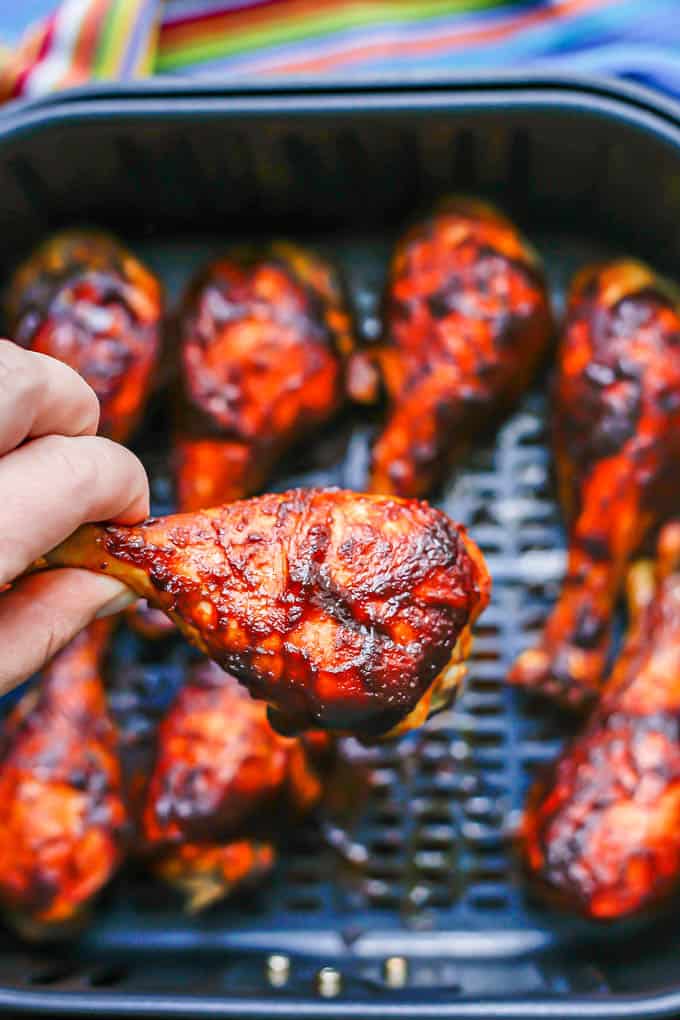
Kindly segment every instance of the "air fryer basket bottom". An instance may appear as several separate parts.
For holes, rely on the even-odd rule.
[[[481,436],[471,455],[434,501],[468,526],[487,557],[494,580],[493,602],[479,623],[466,690],[455,706],[400,743],[367,749],[347,740],[343,746],[344,767],[321,816],[290,834],[274,879],[255,892],[194,919],[184,917],[172,893],[142,875],[127,873],[107,891],[78,947],[30,949],[6,937],[0,957],[0,1009],[111,1014],[257,1016],[482,1016],[526,1016],[548,1008],[554,1016],[618,1015],[619,996],[643,996],[675,983],[676,940],[671,922],[650,929],[594,927],[557,915],[526,897],[510,840],[532,774],[555,755],[573,724],[560,713],[505,687],[503,677],[518,651],[534,638],[558,590],[564,563],[564,540],[551,482],[544,377],[494,435]],[[171,309],[192,270],[230,241],[276,233],[311,242],[339,261],[347,276],[362,332],[376,337],[378,300],[392,243],[410,217],[446,191],[465,190],[490,197],[514,216],[544,257],[558,312],[572,271],[586,262],[628,249],[668,271],[677,253],[677,194],[668,183],[676,169],[668,146],[612,119],[574,115],[561,121],[523,109],[501,112],[487,109],[380,123],[264,121],[129,119],[65,119],[62,149],[55,154],[55,123],[24,138],[0,139],[0,191],[7,195],[5,263],[52,227],[89,221],[117,229],[165,280]],[[178,638],[156,647],[122,631],[116,640],[111,672],[111,700],[127,741],[144,741],[180,682],[189,652]],[[361,488],[377,418],[352,411],[294,454],[271,487],[329,484]],[[173,508],[167,465],[168,394],[159,394],[141,433],[138,449],[151,471],[156,511]],[[658,178],[644,186],[630,168],[644,153]],[[289,957],[289,979],[278,984],[271,954]],[[337,978],[318,978],[322,967],[336,968]]]

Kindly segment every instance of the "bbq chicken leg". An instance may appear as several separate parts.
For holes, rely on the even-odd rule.
[[[94,389],[101,403],[100,434],[121,442],[128,438],[138,421],[148,392],[159,346],[161,310],[161,295],[159,282],[135,257],[111,237],[97,232],[73,231],[55,235],[40,247],[16,272],[9,286],[6,311],[10,335],[22,346],[54,357],[77,370]]]
[[[195,510],[251,495],[263,486],[277,461],[294,444],[335,415],[344,399],[344,364],[354,346],[352,327],[339,280],[332,268],[313,253],[286,242],[274,242],[261,248],[239,248],[205,268],[188,288],[180,321],[180,338],[183,390],[177,441],[178,475],[178,502],[181,510]]]
[[[159,729],[156,763],[148,788],[142,823],[143,835],[154,871],[185,894],[188,910],[193,913],[225,897],[241,885],[257,881],[274,866],[277,829],[294,824],[318,802],[322,789],[320,775],[302,740],[277,735],[268,724],[265,704],[253,700],[236,679],[213,663],[205,661],[195,666]]]
[[[95,622],[71,642],[44,671],[40,686],[26,694],[4,724],[0,744],[0,904],[9,922],[25,937],[35,939],[70,934],[79,928],[96,893],[108,882],[122,861],[127,817],[122,795],[122,779],[117,753],[115,730],[109,716],[101,674],[102,657],[108,642],[110,623],[104,620]]]
[[[592,918],[614,920],[662,902],[680,883],[680,523],[667,524],[660,536],[656,578],[651,564],[642,561],[629,570],[629,596],[632,622],[626,643],[594,713],[583,734],[564,753],[545,780],[536,786],[529,797],[523,828],[523,855],[528,871],[547,895]]]
[[[567,321],[560,349],[554,399],[554,441],[560,493],[568,525],[569,547],[567,571],[562,593],[537,646],[521,655],[510,674],[510,681],[552,696],[575,708],[595,698],[607,660],[612,617],[631,557],[654,528],[671,512],[677,501],[677,465],[680,461],[680,302],[675,290],[641,263],[625,260],[586,269],[575,278],[570,292]]]
[[[372,357],[382,375],[389,399],[388,421],[372,452],[370,490],[407,497],[425,495],[463,455],[473,437],[490,418],[513,403],[531,381],[551,336],[551,317],[546,287],[537,257],[510,222],[491,207],[470,199],[454,198],[443,203],[428,219],[412,228],[398,244],[391,266],[385,302],[384,343]],[[376,389],[369,372],[356,370],[371,356],[363,352],[355,356],[350,377],[351,396],[359,400],[372,400]]]
[[[490,577],[480,552],[464,531],[441,512],[423,503],[329,489],[309,489],[259,497],[203,512],[152,519],[136,527],[86,525],[37,565],[71,565],[111,574],[169,614],[192,643],[244,682],[253,695],[269,702],[272,724],[285,731],[319,728],[371,736],[394,734],[421,724],[430,712],[451,700],[462,675],[471,640],[471,626],[489,601]]]

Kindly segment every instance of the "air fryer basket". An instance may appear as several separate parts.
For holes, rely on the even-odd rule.
[[[567,719],[503,685],[506,668],[539,628],[555,595],[564,564],[564,540],[551,486],[544,379],[495,435],[485,436],[436,501],[468,526],[487,556],[495,584],[492,604],[480,623],[466,692],[454,707],[402,742],[369,750],[345,741],[340,779],[324,815],[291,834],[275,879],[253,894],[189,921],[170,893],[142,878],[126,874],[104,896],[91,927],[77,946],[31,950],[3,934],[0,958],[0,1011],[101,1015],[268,1017],[627,1017],[680,1015],[679,933],[671,918],[645,929],[594,927],[552,914],[526,897],[509,841],[535,768],[552,758],[569,731]],[[231,90],[191,86],[109,89],[16,108],[0,120],[0,211],[3,273],[49,229],[86,222],[108,226],[125,237],[164,277],[171,307],[192,268],[231,239],[281,233],[312,241],[339,260],[347,275],[361,328],[369,340],[378,332],[377,303],[391,243],[405,222],[443,193],[462,190],[488,196],[515,217],[543,254],[559,311],[570,272],[587,260],[631,250],[671,274],[680,263],[680,128],[667,104],[657,109],[647,93],[595,83],[536,82],[528,85],[509,79],[430,86]],[[112,660],[111,699],[127,742],[143,742],[180,681],[188,651],[179,639],[154,647],[121,633]],[[357,413],[347,416],[290,459],[272,485],[320,484],[361,487],[375,421]],[[168,425],[162,393],[142,429],[138,447],[152,474],[156,510],[168,510],[173,502],[166,466]]]

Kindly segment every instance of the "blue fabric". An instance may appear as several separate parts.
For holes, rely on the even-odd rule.
[[[0,0],[0,42],[6,45],[11,45],[18,42],[25,30],[32,24],[52,12],[55,6],[55,0]]]

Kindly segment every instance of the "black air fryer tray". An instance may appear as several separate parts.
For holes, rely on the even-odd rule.
[[[468,525],[487,557],[495,582],[493,602],[480,623],[466,692],[454,707],[402,742],[370,750],[345,742],[341,781],[323,815],[292,834],[273,882],[235,902],[188,921],[170,892],[142,877],[124,876],[106,893],[90,928],[77,946],[32,950],[3,935],[0,959],[0,1010],[25,1013],[270,1018],[654,1017],[680,1015],[680,928],[669,919],[648,929],[591,926],[558,916],[527,900],[509,842],[532,774],[557,753],[569,721],[504,686],[505,672],[519,650],[535,636],[558,589],[565,549],[550,478],[543,380],[494,436],[482,436],[464,467],[437,498],[439,505]],[[3,273],[49,229],[86,222],[106,225],[125,237],[166,281],[171,307],[192,268],[233,239],[280,233],[316,243],[340,261],[347,274],[360,325],[368,340],[378,333],[377,302],[391,245],[405,221],[445,192],[470,191],[498,202],[520,223],[544,256],[558,311],[570,272],[590,259],[629,250],[676,276],[680,259],[680,114],[641,91],[600,83],[504,79],[403,87],[387,84],[222,90],[195,85],[106,88],[14,108],[0,118],[0,213]],[[144,741],[180,681],[188,651],[179,639],[154,647],[121,633],[113,656],[111,699],[127,741]],[[337,422],[286,464],[272,485],[331,484],[361,488],[375,421],[356,413]],[[172,493],[167,474],[167,398],[161,392],[137,445],[152,474],[156,510],[171,509]]]

